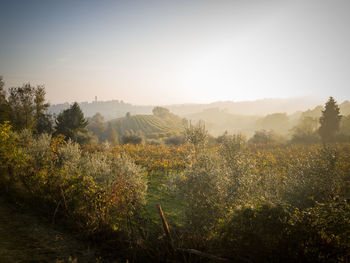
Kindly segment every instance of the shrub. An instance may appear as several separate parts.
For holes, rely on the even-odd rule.
[[[215,229],[220,219],[222,219],[228,211],[228,203],[227,197],[229,183],[228,182],[229,175],[227,170],[220,158],[217,154],[209,153],[201,153],[196,158],[192,165],[185,169],[183,176],[181,176],[175,182],[178,195],[184,202],[186,204],[185,211],[186,222],[187,226],[191,232],[195,232],[199,236],[207,236]]]
[[[171,136],[165,140],[165,144],[170,145],[174,145],[178,146],[184,144],[185,142],[185,137],[182,135],[173,135]]]
[[[0,187],[5,191],[7,195],[11,194],[12,188],[16,183],[19,179],[19,174],[27,165],[28,157],[22,150],[19,143],[17,134],[13,132],[12,127],[7,121],[0,125]]]
[[[238,261],[259,262],[278,262],[293,261],[287,251],[295,246],[293,239],[289,241],[289,236],[291,229],[290,220],[292,216],[287,208],[279,205],[275,206],[265,203],[263,203],[254,208],[250,207],[245,207],[234,210],[229,220],[225,222],[220,230],[220,238],[221,246],[230,253],[226,256],[233,258]]]
[[[315,154],[310,152],[304,159],[295,159],[289,166],[284,183],[285,187],[284,188],[283,199],[294,206],[303,209],[313,206],[317,202],[326,202],[330,200],[335,196],[336,196],[340,189],[340,177],[336,170],[337,155],[336,151],[327,147],[323,147]]]
[[[205,128],[205,123],[201,121],[196,125],[192,125],[191,123],[188,123],[190,124],[185,126],[184,137],[185,135],[185,140],[191,144],[195,146],[196,151],[200,150],[200,148],[204,147],[207,141],[208,137],[208,133],[206,129]]]
[[[122,231],[129,231],[129,226],[133,220],[133,216],[141,206],[144,200],[147,189],[147,182],[143,171],[124,155],[114,155],[109,152],[109,147],[104,147],[102,152],[96,153],[83,152],[78,144],[70,140],[66,142],[61,138],[52,139],[50,135],[42,134],[36,138],[32,136],[31,132],[25,130],[20,133],[18,137],[11,130],[8,124],[0,125],[0,136],[1,144],[0,148],[1,170],[5,172],[1,178],[1,187],[6,188],[12,187],[12,194],[22,198],[27,202],[42,208],[44,212],[54,217],[59,216],[64,217],[87,234],[102,231],[107,228],[116,228]]]
[[[282,144],[286,142],[286,138],[281,135],[273,131],[259,130],[260,131],[256,131],[252,138],[249,141],[249,143],[256,144]]]
[[[232,214],[229,220],[225,222],[220,230],[219,240],[221,248],[225,248],[228,254],[226,256],[239,261],[264,262],[347,262],[350,258],[350,206],[346,202],[334,200],[325,204],[319,203],[312,208],[303,211],[296,209],[291,206],[281,204],[273,205],[266,203],[262,203],[254,207],[246,207],[235,209]]]
[[[136,134],[132,133],[130,134],[124,134],[122,137],[122,143],[125,144],[138,144],[142,143],[143,139],[142,137]]]

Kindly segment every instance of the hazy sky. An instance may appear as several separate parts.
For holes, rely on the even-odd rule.
[[[0,72],[8,86],[17,86],[28,81],[32,84],[45,84],[49,101],[53,103],[94,100],[95,94],[99,100],[121,99],[136,104],[163,104],[193,102],[202,103],[220,100],[251,100],[263,98],[310,96],[326,98],[332,94],[339,102],[350,98],[350,0],[329,0],[251,1],[247,0],[235,1],[194,1],[168,0],[150,1],[97,1],[1,0],[0,5]]]

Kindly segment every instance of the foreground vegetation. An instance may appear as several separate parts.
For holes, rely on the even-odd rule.
[[[241,136],[225,136],[219,145],[186,145],[175,147],[148,145],[110,147],[106,144],[95,149],[84,150],[76,143],[44,134],[36,136],[25,130],[19,133],[14,132],[9,124],[5,123],[0,126],[1,187],[8,197],[35,206],[54,220],[63,220],[99,242],[114,242],[131,261],[163,260],[179,257],[191,258],[187,252],[173,252],[164,233],[154,204],[161,202],[170,226],[174,248],[195,249],[233,260],[257,262],[261,261],[348,262],[350,255],[350,208],[349,204],[350,144],[328,146],[314,145],[305,146],[299,145],[280,146],[276,145],[248,145]],[[201,259],[192,255],[190,262]],[[137,161],[137,165],[131,160],[130,155]]]

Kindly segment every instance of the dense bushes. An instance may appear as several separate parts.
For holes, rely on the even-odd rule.
[[[4,187],[8,189],[8,194],[18,198],[25,197],[26,201],[41,203],[53,217],[59,215],[63,216],[78,227],[89,233],[95,233],[103,230],[107,227],[127,231],[127,227],[134,214],[145,200],[147,184],[143,171],[124,155],[113,154],[107,149],[101,152],[92,153],[82,152],[79,145],[71,141],[65,142],[62,137],[52,138],[48,135],[42,134],[36,138],[27,130],[22,131],[18,136],[13,132],[8,124],[0,126],[1,142],[0,154],[2,166],[1,181]]]
[[[183,200],[185,204],[184,210],[185,208],[186,221],[188,228],[199,236],[204,235],[206,238],[215,229],[218,219],[222,219],[229,210],[229,177],[228,170],[222,165],[222,161],[215,154],[209,153],[201,153],[196,158],[192,165],[185,170],[183,175],[178,178],[176,182],[176,188],[179,198]]]
[[[325,204],[318,204],[311,208],[304,210],[299,210],[287,205],[281,205],[261,204],[253,208],[249,207],[240,208],[235,210],[229,220],[225,222],[221,230],[219,239],[221,243],[221,247],[226,249],[227,256],[235,259],[239,261],[247,260],[255,262],[348,262],[350,255],[350,240],[349,236],[350,226],[350,207],[345,201],[334,200]]]
[[[349,247],[350,243],[349,233],[350,227],[350,207],[345,198],[346,179],[339,171],[339,167],[338,154],[334,149],[327,147],[305,149],[301,147],[294,149],[283,147],[266,149],[263,156],[260,149],[253,153],[254,146],[247,145],[242,137],[225,135],[218,150],[210,149],[202,150],[193,156],[192,162],[173,183],[179,197],[185,204],[185,228],[191,238],[206,240],[208,248],[214,251],[220,251],[227,257],[237,261],[268,262],[296,261],[309,262],[345,262],[350,259]]]
[[[165,238],[161,234],[161,225],[156,223],[157,216],[153,199],[157,193],[160,202],[165,202],[164,198],[172,198],[173,205],[164,206],[165,215],[173,214],[170,229],[175,231],[173,237],[175,246],[185,248],[195,248],[240,262],[296,262],[348,262],[350,258],[350,223],[349,188],[350,155],[349,145],[330,147],[307,145],[261,145],[247,144],[244,137],[228,135],[221,137],[219,145],[211,146],[205,143],[206,133],[201,129],[196,130],[203,140],[190,140],[198,143],[194,147],[188,144],[177,146],[138,144],[119,145],[112,148],[108,143],[84,151],[78,144],[59,136],[54,138],[45,134],[34,136],[28,129],[18,133],[13,132],[9,123],[0,124],[0,153],[1,187],[8,197],[25,201],[37,207],[52,219],[65,218],[71,224],[85,233],[92,234],[115,230],[129,234],[130,248],[141,257],[134,256],[134,261],[143,261],[145,256],[150,260],[177,257],[171,251],[153,246],[166,246]],[[147,192],[147,182],[141,165],[153,178],[158,176],[157,185],[151,185],[151,192]],[[146,200],[153,204],[150,210],[143,206]],[[194,131],[188,135],[196,136]],[[171,211],[176,206],[177,212]],[[134,158],[138,166],[130,158]]]

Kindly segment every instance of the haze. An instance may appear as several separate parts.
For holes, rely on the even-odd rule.
[[[18,86],[26,82],[45,85],[48,99],[51,103],[79,101],[91,101],[97,96],[99,100],[121,99],[134,104],[144,104],[206,103],[225,100],[240,101],[266,98],[311,97],[324,100],[333,95],[339,102],[350,98],[350,38],[349,34],[350,16],[350,1],[322,1],[2,1],[0,21],[0,73],[8,86]]]

